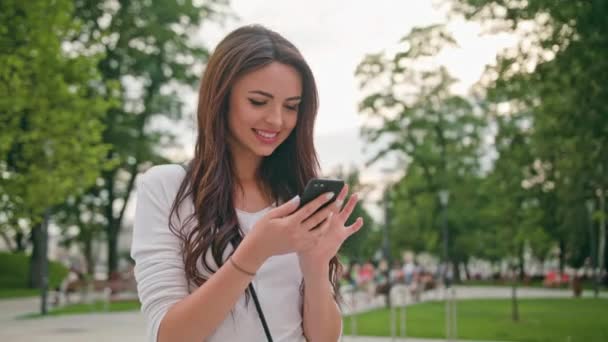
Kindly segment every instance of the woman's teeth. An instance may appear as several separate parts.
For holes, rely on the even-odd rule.
[[[255,133],[265,138],[271,139],[272,138],[277,137],[275,136],[279,133],[270,133],[254,129]]]

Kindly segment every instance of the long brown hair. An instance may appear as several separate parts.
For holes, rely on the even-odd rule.
[[[296,127],[288,137],[271,155],[264,158],[258,171],[260,182],[278,204],[302,193],[307,182],[318,175],[319,164],[313,142],[313,129],[318,107],[318,96],[314,77],[307,63],[294,45],[277,33],[259,25],[242,27],[232,32],[219,43],[209,60],[200,85],[198,109],[198,134],[194,157],[187,169],[187,174],[180,186],[172,207],[169,221],[171,231],[182,240],[182,250],[186,276],[190,283],[199,286],[207,280],[197,267],[200,259],[205,271],[212,275],[216,270],[207,261],[208,250],[219,268],[224,263],[223,254],[228,244],[236,244],[243,235],[238,222],[233,200],[233,189],[238,186],[233,170],[233,162],[227,141],[228,123],[227,117],[230,91],[236,79],[245,74],[275,62],[291,66],[299,72],[302,80],[302,99],[299,105]],[[171,219],[175,214],[179,221],[179,207],[190,195],[194,208],[194,213],[176,228]],[[335,299],[339,298],[338,283],[342,267],[335,255],[330,262],[328,275],[334,289]],[[193,223],[193,229],[184,229]]]

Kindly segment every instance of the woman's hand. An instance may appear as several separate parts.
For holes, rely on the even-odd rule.
[[[312,229],[331,214],[331,205],[316,213],[319,208],[333,197],[333,193],[326,193],[318,197],[297,211],[299,204],[299,196],[293,199],[276,208],[272,209],[258,221],[257,221],[252,229],[251,233],[246,236],[244,240],[250,240],[262,257],[264,259],[274,255],[279,255],[306,250],[318,244],[324,231]]]
[[[348,193],[348,185],[345,185],[339,195],[335,203],[323,209],[331,212],[328,219],[318,228],[314,230],[321,235],[314,246],[298,251],[300,266],[305,277],[308,275],[327,277],[327,271],[330,259],[334,257],[345,240],[360,229],[363,225],[363,219],[360,217],[351,225],[347,227],[345,223],[352,213],[358,201],[357,194],[352,195],[345,206],[341,208]]]

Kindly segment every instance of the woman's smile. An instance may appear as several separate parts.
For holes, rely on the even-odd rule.
[[[273,144],[279,141],[278,136],[279,138],[279,132],[273,131],[259,130],[254,128],[253,130],[255,134],[259,141],[266,144]]]

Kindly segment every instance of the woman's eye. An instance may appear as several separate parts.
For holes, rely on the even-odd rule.
[[[298,109],[298,105],[294,105],[296,106],[286,106],[286,108],[293,111],[297,111]]]
[[[253,99],[249,99],[250,103],[255,106],[261,106],[265,104],[267,103],[264,101],[257,101]]]

